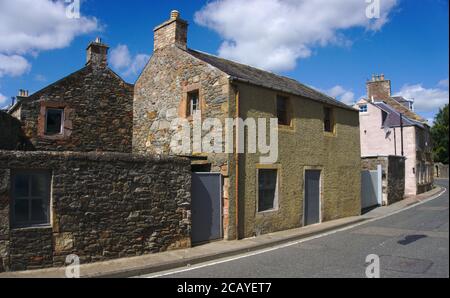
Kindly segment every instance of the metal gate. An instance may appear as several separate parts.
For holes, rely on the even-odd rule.
[[[197,244],[219,239],[223,238],[222,233],[222,177],[220,173],[192,173],[192,191],[191,189],[192,198],[191,210],[192,214],[192,243]]]
[[[362,200],[361,204],[363,210],[368,208],[382,205],[382,169],[380,165],[376,171],[370,171],[368,170],[362,171],[361,184],[362,182],[361,189],[361,200]]]
[[[321,206],[320,188],[321,188],[321,170],[305,170],[305,178],[304,213],[304,226],[320,223],[321,221],[321,214],[320,210]]]

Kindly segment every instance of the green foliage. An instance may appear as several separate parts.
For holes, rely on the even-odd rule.
[[[439,111],[435,118],[435,123],[431,130],[431,134],[433,139],[434,145],[433,154],[434,152],[434,158],[435,162],[441,162],[445,164],[449,164],[449,155],[448,151],[449,143],[449,105],[447,104],[444,108]]]

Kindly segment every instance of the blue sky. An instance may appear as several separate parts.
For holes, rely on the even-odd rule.
[[[384,73],[392,82],[393,92],[416,99],[416,111],[428,119],[433,118],[439,107],[448,102],[449,48],[448,0],[380,0],[381,19],[368,20],[365,14],[366,0],[342,0],[338,1],[308,0],[306,5],[300,0],[255,0],[241,1],[233,0],[209,1],[163,0],[159,1],[133,0],[129,1],[85,0],[81,2],[81,20],[53,16],[62,11],[61,7],[48,0],[0,0],[0,40],[0,106],[7,104],[10,97],[16,95],[19,89],[28,89],[32,93],[82,67],[85,62],[85,47],[98,35],[111,47],[111,66],[129,82],[134,83],[144,63],[152,53],[153,43],[153,28],[168,19],[171,9],[179,9],[182,17],[190,23],[188,39],[189,47],[260,67],[288,76],[328,93],[347,103],[355,101],[365,94],[365,81],[374,73]],[[33,42],[19,41],[18,36],[28,36]]]

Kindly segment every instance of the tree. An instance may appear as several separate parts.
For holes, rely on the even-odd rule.
[[[435,123],[431,130],[431,135],[433,139],[434,145],[433,153],[435,162],[441,162],[445,164],[449,164],[449,154],[448,150],[449,144],[449,105],[447,104],[444,108],[439,111],[435,118]]]

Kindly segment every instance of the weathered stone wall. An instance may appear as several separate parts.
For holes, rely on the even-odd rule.
[[[38,151],[73,151],[86,152],[90,151],[131,152],[132,146],[132,124],[133,116],[132,108],[133,86],[126,83],[108,68],[95,65],[90,65],[28,97],[21,100],[20,113],[20,118],[23,122],[23,128],[26,135]],[[45,107],[56,108],[63,108],[65,113],[64,132],[63,136],[45,136],[43,132],[45,119]]]
[[[437,163],[436,165],[435,163],[434,176],[435,178],[446,179],[450,178],[449,177],[449,167],[448,163],[447,165],[441,163]]]
[[[80,256],[82,263],[86,263],[158,252],[190,246],[190,192],[191,180],[190,163],[187,159],[151,157],[113,153],[31,152],[0,151],[0,263],[4,270],[20,270],[64,265],[66,255],[73,254]],[[18,229],[10,228],[10,198],[11,172],[16,169],[46,169],[52,172],[51,222],[50,226]]]
[[[22,130],[21,123],[19,120],[0,110],[0,150],[31,150],[32,148],[31,144],[26,138]]]
[[[383,198],[383,202],[385,205],[389,205],[399,201],[403,200],[405,195],[405,158],[398,156],[380,156],[376,157],[367,157],[362,159],[362,170],[377,170],[377,166],[381,164],[383,173],[382,174]]]
[[[170,148],[170,143],[177,130],[172,129],[171,122],[177,118],[185,118],[185,112],[187,104],[187,93],[197,89],[199,93],[202,115],[202,119],[211,118],[217,118],[224,124],[225,118],[229,117],[229,99],[230,95],[228,77],[222,72],[191,56],[176,46],[164,48],[155,52],[149,63],[136,83],[134,97],[133,151],[137,153],[164,154],[174,154]],[[220,172],[224,177],[224,187],[223,194],[225,238],[234,238],[228,233],[229,195],[229,154],[197,154],[193,153],[192,157],[199,160],[195,161],[196,165],[211,164],[210,172]],[[192,128],[192,119],[189,120]]]

